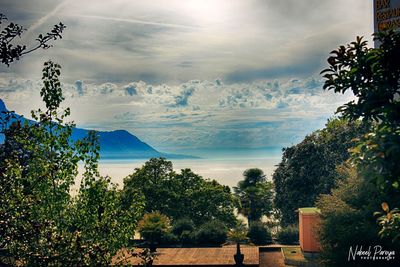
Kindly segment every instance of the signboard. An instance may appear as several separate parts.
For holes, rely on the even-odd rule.
[[[400,29],[400,0],[374,0],[374,32],[381,31],[387,29]]]

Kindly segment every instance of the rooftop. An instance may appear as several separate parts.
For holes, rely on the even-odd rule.
[[[320,213],[320,210],[318,208],[314,207],[306,207],[304,208],[299,208],[298,211],[303,214],[311,214]]]
[[[228,246],[224,247],[202,248],[157,248],[157,256],[153,263],[153,266],[231,266],[235,265],[234,257],[233,256],[236,252],[236,246]],[[241,246],[241,252],[245,255],[244,262],[246,266],[259,266],[259,250],[257,246]],[[134,265],[138,265],[140,263],[140,259],[136,258],[130,258],[127,263]]]

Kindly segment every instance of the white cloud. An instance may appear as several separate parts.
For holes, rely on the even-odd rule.
[[[74,84],[63,84],[66,105],[72,108],[72,118],[79,126],[101,130],[125,129],[160,149],[172,150],[181,148],[206,147],[239,147],[284,146],[294,142],[313,130],[322,126],[328,117],[332,116],[336,108],[353,97],[346,95],[340,95],[322,90],[322,81],[316,78],[307,79],[269,80],[249,83],[225,84],[219,78],[213,82],[196,80],[187,82],[180,85],[148,84],[142,81],[124,84],[106,83],[96,85],[79,81]],[[0,81],[0,91],[7,105],[29,117],[29,110],[38,107],[40,82],[20,79],[8,79],[4,77]]]
[[[372,2],[363,0],[346,1],[292,0],[180,0],[152,0],[68,1],[50,0],[3,0],[4,13],[12,20],[32,28],[21,41],[29,43],[39,32],[47,32],[52,25],[61,21],[68,25],[62,40],[56,41],[52,49],[36,51],[9,68],[0,65],[0,94],[8,107],[28,116],[31,109],[42,106],[39,95],[40,82],[35,79],[40,76],[43,62],[49,58],[61,63],[66,105],[72,108],[72,118],[79,126],[103,130],[126,129],[157,148],[169,150],[184,147],[240,147],[283,146],[297,141],[307,133],[323,125],[327,117],[331,116],[338,106],[352,98],[322,91],[322,83],[318,74],[326,65],[326,59],[330,51],[355,39],[355,35],[365,35],[369,41],[372,30]]]

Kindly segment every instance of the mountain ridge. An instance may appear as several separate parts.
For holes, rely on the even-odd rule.
[[[99,139],[101,159],[146,159],[154,157],[163,157],[171,159],[196,158],[192,156],[176,154],[172,154],[160,152],[148,144],[142,141],[136,136],[125,130],[121,129],[120,130],[106,131],[96,131]],[[76,141],[87,136],[90,130],[87,129],[74,127],[71,136],[71,140]],[[7,108],[3,100],[0,98],[0,112],[8,112]],[[35,121],[24,118],[24,117],[13,112],[18,117],[17,120],[26,120],[35,124]],[[0,133],[0,143],[4,143],[4,135]]]

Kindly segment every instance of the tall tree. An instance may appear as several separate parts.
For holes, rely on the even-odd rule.
[[[24,264],[28,266],[66,265],[79,266],[109,265],[113,257],[120,248],[126,245],[129,239],[134,233],[136,222],[141,214],[142,205],[139,197],[128,206],[122,206],[120,192],[110,182],[109,178],[100,177],[96,167],[99,157],[99,148],[96,135],[93,131],[84,139],[75,142],[71,140],[73,124],[63,122],[70,112],[68,108],[63,110],[60,105],[64,99],[59,78],[60,66],[50,61],[45,63],[43,71],[43,87],[40,93],[47,109],[31,113],[37,121],[33,123],[13,117],[13,113],[5,113],[1,125],[1,133],[5,134],[5,143],[0,149],[0,234],[0,250],[7,255],[0,258],[0,265],[6,264],[3,260],[14,259],[13,264]],[[79,161],[84,163],[84,171],[80,189],[76,197],[71,197],[70,190],[77,177]]]
[[[252,222],[259,221],[263,215],[268,215],[272,210],[273,186],[271,182],[267,181],[265,176],[262,170],[255,168],[251,169],[247,169],[243,174],[244,180],[240,181],[234,189],[235,194],[238,199],[238,211],[242,214],[248,218],[248,223],[250,226]]]
[[[158,211],[174,220],[186,217],[192,219],[195,224],[199,225],[209,220],[217,219],[229,225],[234,225],[236,219],[233,213],[234,207],[234,200],[231,194],[229,187],[221,185],[214,180],[207,180],[194,173],[189,169],[183,169],[179,174],[173,171],[172,162],[166,160],[162,158],[152,158],[144,164],[141,168],[137,168],[134,173],[124,179],[124,194],[129,197],[129,192],[139,190],[144,195],[146,212],[153,212]]]
[[[61,104],[64,99],[59,78],[61,71],[61,66],[48,60],[43,69],[43,85],[40,94],[46,106],[45,110],[32,111],[32,117],[37,121],[32,123],[10,112],[2,112],[0,118],[0,131],[5,137],[4,144],[0,145],[0,221],[0,265],[33,266],[109,266],[113,258],[116,265],[121,260],[114,257],[121,248],[126,246],[133,235],[136,224],[143,208],[141,195],[135,194],[130,195],[130,206],[125,203],[120,191],[110,181],[110,177],[101,177],[96,169],[99,156],[99,147],[96,133],[91,131],[86,138],[76,141],[71,141],[71,135],[74,124],[64,122],[70,113],[70,108],[62,109]],[[51,47],[49,41],[59,39],[65,27],[62,23],[56,24],[48,34],[40,34],[36,40],[37,44],[30,47],[15,43],[25,30],[22,26],[11,22],[4,27],[6,17],[0,13],[0,58],[2,63],[7,65],[40,48],[45,49]],[[71,187],[75,182],[78,171],[78,162],[82,162],[85,168],[78,193],[74,198],[70,194]]]
[[[296,145],[288,148],[283,149],[283,153],[282,160],[279,164],[273,175],[273,179],[276,193],[274,203],[281,213],[281,224],[285,226],[292,224],[297,223],[297,216],[295,211],[301,207],[313,206],[316,199],[319,194],[328,194],[335,185],[337,178],[335,167],[341,164],[351,156],[348,150],[353,147],[355,143],[354,139],[366,132],[367,126],[359,122],[349,122],[348,120],[332,119],[327,123],[325,128],[317,131],[305,137],[303,141]]]
[[[163,158],[152,158],[145,163],[141,168],[136,168],[134,173],[124,179],[124,190],[127,197],[129,196],[128,192],[135,192],[138,190],[142,193],[145,198],[145,211],[150,213],[158,211],[168,216],[171,216],[168,210],[173,208],[174,201],[171,202],[174,192],[169,190],[169,186],[167,185],[175,174],[173,170],[172,162],[168,161]]]
[[[390,207],[400,207],[400,156],[400,36],[399,32],[389,31],[377,33],[375,37],[380,45],[376,48],[370,48],[365,40],[359,37],[353,42],[346,46],[342,46],[332,52],[328,59],[329,67],[323,71],[325,82],[324,88],[339,93],[350,91],[355,95],[356,99],[338,108],[343,117],[353,120],[374,121],[375,123],[369,130],[368,134],[361,137],[352,151],[353,159],[364,178],[372,182],[385,193],[387,201]],[[398,210],[390,211],[387,202],[382,205],[385,215],[381,219],[382,228],[381,235],[386,236],[392,236],[395,242],[400,242],[400,215]]]

